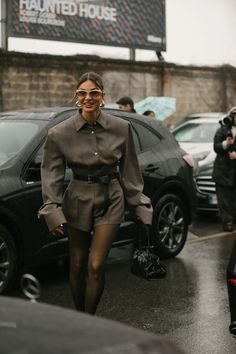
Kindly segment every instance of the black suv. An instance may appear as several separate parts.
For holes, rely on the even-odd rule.
[[[37,218],[37,212],[42,203],[40,173],[40,165],[43,149],[43,145],[48,128],[68,118],[76,112],[76,107],[56,107],[4,112],[0,114],[0,257],[0,293],[6,291],[17,278],[18,273],[29,267],[43,263],[50,262],[68,255],[68,246],[67,237],[61,238],[55,238],[49,233],[44,220]],[[192,163],[191,156],[181,149],[169,131],[158,120],[119,110],[107,109],[110,114],[129,121],[133,129],[133,133],[139,161],[145,184],[144,193],[151,198],[154,210],[154,216],[152,228],[152,245],[161,258],[168,258],[176,256],[183,249],[187,236],[188,226],[191,222],[196,199],[192,173]],[[137,226],[127,213],[125,222],[120,226],[120,230],[114,244],[116,246],[133,241]],[[66,172],[66,185],[72,175],[69,167]]]

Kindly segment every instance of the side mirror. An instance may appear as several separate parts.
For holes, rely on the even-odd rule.
[[[41,165],[42,159],[42,155],[37,155],[34,160],[32,160],[30,164],[25,173],[24,177],[26,181],[40,181],[41,179],[40,167]]]

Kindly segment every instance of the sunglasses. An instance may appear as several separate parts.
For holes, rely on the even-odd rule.
[[[102,95],[102,91],[98,89],[86,90],[82,89],[78,89],[77,91],[76,89],[76,96],[79,98],[84,98],[88,95],[87,94],[92,98],[97,98]]]

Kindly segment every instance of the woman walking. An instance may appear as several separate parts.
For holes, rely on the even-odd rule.
[[[148,208],[152,212],[150,199],[142,193],[143,187],[143,181],[135,151],[130,124],[124,120],[102,112],[105,95],[102,79],[97,73],[89,72],[82,75],[78,82],[75,95],[78,112],[74,115],[50,129],[45,143],[43,159],[41,169],[43,198],[44,204],[40,210],[40,214],[44,216],[50,231],[56,234],[63,234],[63,224],[67,224],[70,255],[70,283],[76,310],[94,314],[104,289],[104,266],[113,241],[124,217],[125,202],[134,207],[138,211]],[[62,192],[66,166],[72,169],[73,176],[65,192]]]

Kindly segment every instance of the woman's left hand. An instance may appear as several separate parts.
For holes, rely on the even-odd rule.
[[[152,223],[153,214],[153,210],[152,205],[140,205],[136,207],[135,212],[136,215],[139,220],[141,220],[144,225],[151,225]]]

